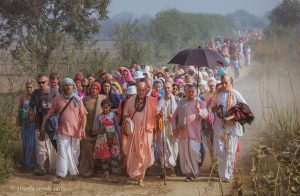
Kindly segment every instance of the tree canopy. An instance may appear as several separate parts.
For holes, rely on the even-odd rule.
[[[14,58],[21,61],[25,55],[31,63],[35,63],[43,70],[47,70],[52,52],[68,37],[71,38],[81,45],[90,35],[98,31],[100,27],[100,21],[107,18],[107,7],[111,0],[42,0],[1,0],[0,5],[0,44],[1,48],[5,48],[12,47],[12,51]]]
[[[299,23],[300,23],[300,1],[298,0],[283,0],[283,2],[272,10],[270,16],[269,15],[269,20],[270,20],[272,25],[289,26],[293,27],[294,26]]]
[[[153,40],[156,45],[156,56],[163,56],[174,55],[175,53],[183,48],[192,47],[197,47],[202,44],[206,41],[210,40],[219,34],[224,35],[229,33],[233,31],[234,25],[224,17],[220,15],[212,14],[195,14],[191,13],[181,12],[175,9],[165,10],[158,13],[155,18],[151,23],[149,31]]]

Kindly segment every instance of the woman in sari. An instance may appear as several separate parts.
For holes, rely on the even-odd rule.
[[[118,110],[119,105],[121,101],[121,100],[119,96],[119,95],[112,92],[113,88],[112,89],[112,84],[109,80],[105,80],[102,84],[102,87],[101,94],[106,96],[107,100],[108,98],[112,104],[111,111],[113,112],[117,112]]]
[[[24,94],[20,96],[19,101],[19,107],[17,121],[17,125],[22,128],[21,129],[22,149],[22,169],[27,170],[32,170],[36,165],[36,156],[35,158],[36,144],[35,135],[36,123],[34,122],[30,122],[29,119],[28,113],[30,97],[35,88],[35,84],[31,81],[27,82],[26,83],[26,90]]]
[[[87,118],[87,122],[85,132],[85,138],[81,141],[80,158],[80,163],[79,167],[80,175],[86,177],[90,176],[94,174],[95,162],[97,162],[93,159],[93,155],[97,136],[96,119],[97,115],[101,113],[102,111],[101,107],[101,103],[106,97],[98,93],[101,91],[101,85],[97,82],[92,82],[90,88],[89,96],[85,97],[83,100],[84,105],[88,113]]]
[[[125,83],[129,83],[127,82],[133,81],[134,83],[134,79],[131,74],[130,70],[126,69],[128,68],[123,68],[122,71],[122,76],[119,80],[119,83],[121,86]]]

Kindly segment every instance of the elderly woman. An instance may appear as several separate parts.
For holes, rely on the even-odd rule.
[[[87,177],[93,175],[94,171],[95,163],[93,156],[96,140],[97,136],[96,123],[96,116],[102,112],[101,104],[102,100],[106,99],[106,96],[104,95],[99,94],[101,90],[101,85],[97,82],[92,82],[91,85],[90,89],[89,96],[85,97],[83,100],[84,105],[88,113],[87,118],[87,122],[85,132],[85,137],[81,142],[80,155],[81,153],[80,160],[79,171],[82,176]]]
[[[118,110],[119,105],[121,101],[121,100],[118,94],[115,94],[111,91],[113,90],[112,85],[112,84],[109,80],[105,80],[102,84],[102,87],[101,94],[106,96],[107,100],[108,98],[112,104],[111,111],[113,112],[117,112]]]
[[[29,106],[30,96],[35,89],[35,85],[32,81],[28,81],[27,83],[26,81],[26,90],[24,94],[20,96],[19,101],[19,107],[17,119],[17,125],[22,128],[21,129],[22,149],[22,169],[26,170],[30,170],[34,168],[36,164],[35,152],[36,148],[35,132],[36,126],[35,122],[29,122],[28,113]]]

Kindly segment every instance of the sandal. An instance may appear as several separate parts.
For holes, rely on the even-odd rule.
[[[191,182],[192,180],[192,178],[190,177],[186,177],[184,181],[187,182]]]
[[[143,181],[144,180],[138,180],[138,185],[142,187],[146,186],[145,185]]]

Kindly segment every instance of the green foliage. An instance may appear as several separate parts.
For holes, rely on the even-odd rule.
[[[100,51],[95,49],[85,54],[84,60],[85,64],[84,68],[82,71],[87,74],[95,73],[101,69],[110,70],[114,69],[118,64],[115,64],[113,63],[114,61],[111,57],[110,53],[107,51]]]
[[[234,12],[225,16],[225,17],[234,22],[235,26],[239,29],[242,29],[247,30],[253,28],[264,28],[266,25],[265,21],[263,19],[256,16],[244,10],[238,10]]]
[[[63,48],[55,50],[52,56],[53,67],[51,65],[50,70],[54,72],[58,72],[61,77],[72,77],[79,71],[84,72],[85,76],[89,74],[93,74],[97,77],[97,72],[101,69],[107,70],[107,71],[115,68],[121,64],[120,60],[112,57],[111,53],[107,50],[103,50],[94,47],[94,44],[86,44],[83,48],[79,49],[74,49],[71,44],[65,44]]]
[[[187,13],[181,12],[175,9],[160,11],[152,22],[150,26],[150,37],[154,40],[155,46],[155,57],[159,59],[169,59],[175,54],[183,48],[193,47],[197,47],[202,44],[206,41],[211,39],[218,34],[223,35],[232,32],[233,28],[233,24],[226,19],[222,16],[213,14],[197,14]]]
[[[260,62],[265,61],[269,64],[284,63],[293,64],[293,62],[299,61],[299,46],[300,42],[299,38],[300,20],[300,2],[296,0],[284,0],[283,2],[272,10],[269,18],[271,23],[264,31],[264,39],[256,43],[254,50],[254,55]]]
[[[139,62],[154,63],[167,63],[170,59],[174,55],[183,48],[196,47],[203,45],[209,40],[216,36],[217,34],[224,35],[232,32],[234,25],[223,16],[212,14],[195,14],[183,12],[175,9],[171,9],[158,12],[154,19],[150,20],[147,18],[142,18],[138,20],[129,20],[115,24],[114,36],[114,40],[116,43],[116,47],[120,56],[120,59],[126,63],[130,63],[130,61],[135,60]]]
[[[1,1],[0,18],[0,46],[3,48],[11,46],[16,44],[12,51],[16,59],[27,66],[28,61],[32,64],[41,68],[41,71],[47,71],[49,65],[51,64],[50,59],[53,52],[56,48],[60,47],[62,42],[67,36],[71,36],[78,44],[81,44],[88,39],[91,34],[96,32],[100,29],[99,21],[107,18],[107,13],[106,9],[111,0],[89,0],[85,1],[77,0],[47,0],[43,1],[37,0],[26,0],[22,1],[14,0],[5,0]],[[28,60],[24,59],[25,56]]]
[[[298,0],[283,0],[281,4],[274,8],[271,12],[269,19],[270,20],[272,25],[276,25],[285,26],[285,27],[290,26],[292,27],[296,25],[300,22],[300,1]]]
[[[2,183],[6,182],[9,176],[12,171],[12,167],[20,162],[20,151],[21,153],[20,145],[19,141],[16,135],[17,134],[12,134],[14,129],[12,125],[1,117],[0,118],[0,136],[1,134],[0,141],[0,183]]]
[[[297,109],[297,107],[293,106],[290,107],[285,105],[286,109],[278,109],[276,105],[275,104],[272,108],[272,114],[268,120],[268,122],[266,126],[266,129],[261,133],[264,139],[265,138],[266,139],[265,144],[267,144],[272,148],[273,148],[277,151],[279,151],[285,149],[287,143],[300,136],[300,118],[299,113]]]
[[[115,46],[117,49],[120,56],[122,62],[128,64],[133,61],[141,62],[147,59],[147,60],[151,60],[151,48],[152,46],[150,41],[148,41],[147,27],[142,24],[140,24],[138,20],[134,20],[134,21],[129,20],[116,25],[113,34],[114,36]]]
[[[295,26],[297,27],[291,28],[290,26],[286,27],[278,25],[271,25],[265,29],[264,32],[263,40],[258,41],[253,44],[253,52],[256,60],[262,63],[264,71],[281,71],[277,69],[286,69],[286,66],[290,66],[296,64],[300,60],[299,51],[300,47],[299,46],[300,42],[299,37],[299,29],[300,25]]]
[[[300,194],[299,184],[300,186],[300,127],[299,114],[295,107],[283,111],[278,109],[274,105],[272,114],[262,135],[263,142],[255,148],[253,156],[253,163],[251,171],[252,180],[252,184],[255,191],[256,195],[266,194],[267,195],[281,195]]]
[[[10,174],[13,163],[12,160],[8,159],[7,160],[1,152],[0,153],[0,184],[7,182],[8,179]]]
[[[292,139],[287,143],[285,148],[278,151],[272,148],[262,145],[257,146],[254,152],[253,164],[251,169],[252,183],[253,187],[255,191],[255,195],[260,195],[264,194],[269,195],[296,195],[300,193],[300,137]]]

